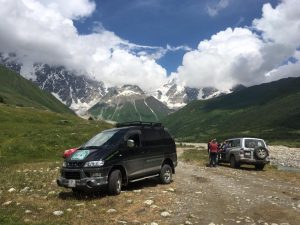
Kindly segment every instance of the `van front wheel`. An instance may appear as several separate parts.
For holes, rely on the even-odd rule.
[[[170,184],[172,180],[172,169],[170,165],[166,164],[164,164],[161,169],[160,174],[160,179],[162,184]]]
[[[122,175],[120,170],[115,170],[113,171],[112,171],[109,177],[108,186],[108,193],[111,195],[119,195],[121,193],[122,181]]]

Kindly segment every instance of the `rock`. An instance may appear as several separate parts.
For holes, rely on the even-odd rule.
[[[141,193],[141,190],[133,190],[134,193]]]
[[[23,188],[21,191],[20,189],[20,193],[25,193],[29,191],[31,189],[28,187]]]
[[[171,188],[168,188],[167,191],[171,192],[175,192],[175,189]]]
[[[296,206],[299,208],[300,208],[300,203]]]
[[[216,225],[212,222],[207,225]]]
[[[79,203],[74,206],[78,207],[85,206],[85,204],[83,203]]]
[[[55,211],[54,210],[53,215],[57,216],[60,216],[64,214],[62,210],[61,212],[60,210],[59,211]]]
[[[160,208],[156,205],[151,205],[150,208],[155,209],[156,208]]]
[[[13,201],[9,201],[5,202],[1,205],[3,206],[7,206],[11,204],[12,202]]]
[[[193,224],[189,221],[185,221],[185,223],[183,224],[187,225],[191,225]]]
[[[155,222],[151,222],[150,225],[157,225],[159,224]]]
[[[27,214],[31,214],[33,212],[30,210],[25,210],[26,215]]]
[[[92,204],[93,208],[94,207],[98,206],[96,204]]]
[[[202,194],[202,192],[201,191],[197,191],[197,192],[194,193],[196,194]]]
[[[108,212],[106,213],[114,213],[118,211],[115,209],[110,209],[106,211]]]
[[[161,213],[161,216],[164,217],[170,217],[171,215],[169,212],[165,211]]]
[[[126,201],[128,205],[129,204],[132,204],[133,202],[134,201],[130,199]]]
[[[118,224],[127,224],[127,222],[125,221],[117,221]]]
[[[11,188],[7,191],[10,193],[15,192],[17,190],[15,188]]]
[[[56,192],[55,191],[52,191],[48,192],[48,195],[56,195]]]
[[[73,209],[70,208],[66,209],[66,211],[71,212],[72,210]]]
[[[153,204],[154,201],[152,200],[148,200],[144,201],[144,204],[149,205],[149,206]]]

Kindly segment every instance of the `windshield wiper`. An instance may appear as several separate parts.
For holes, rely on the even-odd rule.
[[[100,146],[84,146],[80,149],[99,149],[103,147]]]

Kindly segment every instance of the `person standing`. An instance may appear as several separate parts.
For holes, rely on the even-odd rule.
[[[216,140],[217,139],[213,139],[210,143],[210,149],[209,147],[210,155],[210,167],[216,167],[217,161],[216,162],[218,150],[218,144]]]

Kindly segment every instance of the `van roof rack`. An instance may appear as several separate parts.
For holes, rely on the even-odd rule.
[[[117,128],[131,126],[141,126],[156,127],[162,127],[162,123],[154,122],[147,122],[137,121],[133,121],[131,122],[117,123],[116,126]]]

